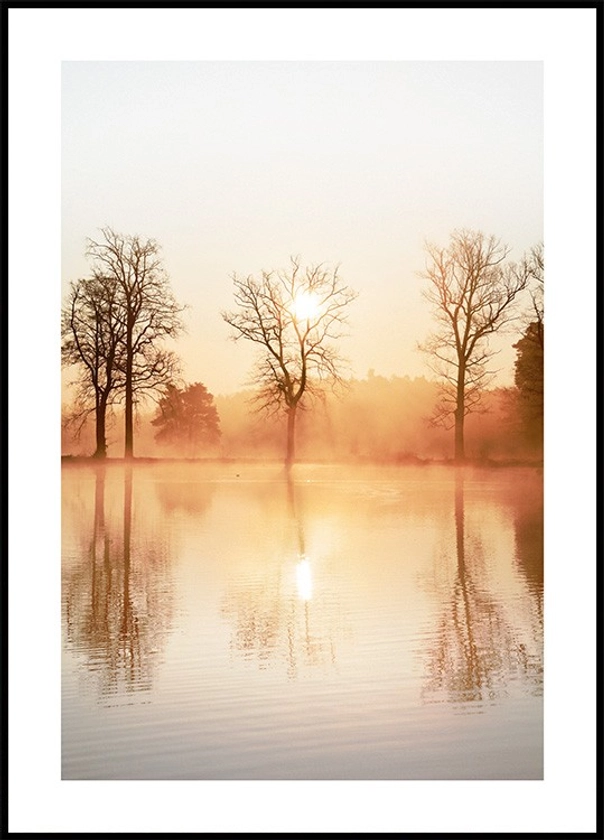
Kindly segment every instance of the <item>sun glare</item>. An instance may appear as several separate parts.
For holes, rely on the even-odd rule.
[[[295,297],[293,303],[293,315],[298,320],[309,320],[313,319],[317,316],[319,309],[319,298],[314,292],[299,292]]]
[[[309,560],[305,558],[297,562],[296,571],[296,582],[299,599],[305,601],[311,600],[313,587],[311,566]]]

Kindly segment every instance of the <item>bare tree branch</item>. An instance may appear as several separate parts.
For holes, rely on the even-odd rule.
[[[295,414],[308,397],[319,396],[326,388],[343,382],[342,373],[345,363],[334,343],[344,335],[343,328],[347,321],[347,309],[357,295],[341,281],[338,267],[331,269],[323,264],[311,265],[303,269],[299,257],[291,256],[289,269],[274,271],[262,271],[259,279],[249,276],[243,279],[233,275],[236,310],[221,313],[223,318],[233,329],[233,341],[244,339],[258,346],[259,351],[251,382],[257,391],[254,400],[256,408],[270,412],[284,408],[288,415],[287,464],[293,461]]]
[[[517,318],[516,300],[528,284],[526,269],[506,262],[510,249],[494,236],[486,236],[480,232],[463,229],[452,233],[448,247],[442,248],[430,243],[426,244],[426,268],[422,275],[429,283],[423,294],[432,307],[437,330],[418,348],[427,354],[430,368],[444,381],[434,420],[448,427],[455,426],[455,458],[461,461],[464,457],[463,417],[479,408],[481,394],[492,379],[494,372],[488,369],[488,362],[496,353],[489,345],[489,337],[505,329]]]
[[[176,338],[185,329],[181,317],[185,309],[176,302],[160,256],[160,246],[153,240],[119,234],[109,227],[101,229],[102,240],[88,239],[86,252],[96,271],[111,278],[119,293],[119,315],[122,332],[122,350],[115,363],[123,382],[122,396],[125,406],[125,457],[133,457],[133,421],[135,405],[150,395],[158,398],[164,387],[178,377],[179,367],[176,356],[162,347],[165,340]]]

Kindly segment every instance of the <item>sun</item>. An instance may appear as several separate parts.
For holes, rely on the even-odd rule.
[[[296,294],[293,301],[292,312],[297,321],[315,319],[319,312],[320,302],[318,297],[314,292],[302,291]]]

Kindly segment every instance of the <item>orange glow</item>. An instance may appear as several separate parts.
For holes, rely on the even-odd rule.
[[[319,314],[320,302],[318,297],[315,293],[303,291],[295,295],[292,306],[292,313],[297,321],[312,320]]]
[[[296,582],[299,599],[305,601],[311,600],[313,588],[312,573],[309,560],[303,557],[298,563],[296,567]]]

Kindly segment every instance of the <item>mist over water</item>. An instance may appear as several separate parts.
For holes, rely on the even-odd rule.
[[[423,378],[385,377],[370,372],[365,379],[351,381],[337,394],[325,393],[324,399],[302,404],[298,412],[296,434],[296,454],[299,459],[311,462],[318,461],[396,463],[417,459],[444,459],[453,457],[453,435],[449,429],[429,422],[439,398],[438,385]],[[213,458],[281,460],[285,451],[286,416],[284,411],[268,414],[254,411],[253,390],[244,390],[233,394],[215,396],[221,434],[219,445],[191,447],[183,444],[168,446],[155,438],[158,429],[152,425],[152,412],[140,413],[136,426],[135,455],[141,457]],[[519,419],[506,389],[494,389],[483,394],[483,410],[466,417],[467,456],[473,458],[538,460],[543,452],[522,438],[518,424]],[[77,437],[72,429],[63,428],[63,455],[91,455],[94,451],[94,429],[91,421]],[[124,454],[123,418],[117,409],[108,418],[108,452],[111,457],[120,457]]]
[[[490,470],[433,466],[336,466],[297,464],[288,475],[279,463],[63,464],[63,722],[63,779],[538,779],[543,777],[543,500],[541,471],[527,467]]]

